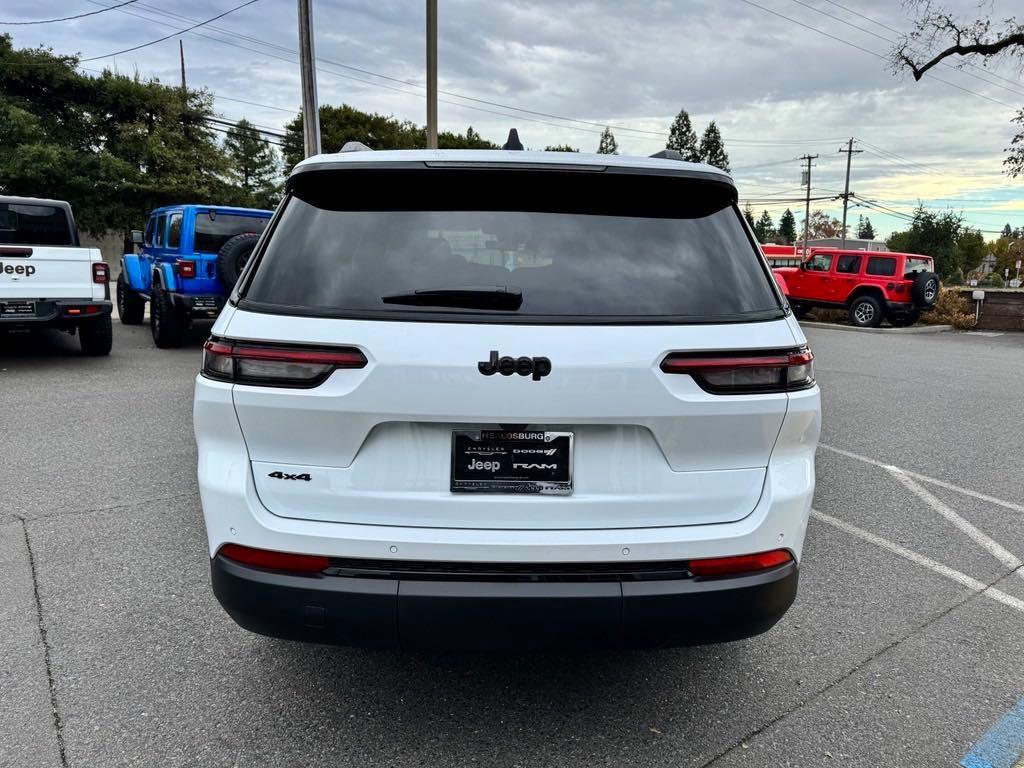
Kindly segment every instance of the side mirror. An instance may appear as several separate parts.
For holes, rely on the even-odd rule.
[[[139,230],[131,230],[131,240],[134,245],[143,245],[143,231]]]
[[[806,261],[801,261],[800,264],[800,269],[805,272],[808,268],[808,262]]]

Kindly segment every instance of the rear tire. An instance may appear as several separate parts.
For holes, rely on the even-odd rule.
[[[852,300],[849,306],[848,314],[850,323],[857,327],[877,327],[882,322],[883,314],[881,302],[872,295],[862,295]]]
[[[108,314],[95,319],[81,322],[77,328],[82,354],[89,356],[108,356],[112,347],[112,317]]]
[[[230,292],[238,280],[260,236],[256,233],[244,233],[235,236],[226,241],[218,253],[216,260],[216,273],[225,290]]]
[[[117,279],[116,294],[118,311],[121,323],[128,325],[140,325],[143,321],[145,306],[145,301],[131,290],[127,283],[123,271]]]
[[[927,272],[922,272],[915,275],[911,289],[911,296],[916,306],[927,309],[933,307],[938,297],[940,288],[940,282],[938,277],[935,273]]]
[[[170,295],[161,288],[154,285],[151,296],[150,328],[155,345],[159,348],[166,349],[180,346],[184,338],[185,326],[184,319],[174,305]]]

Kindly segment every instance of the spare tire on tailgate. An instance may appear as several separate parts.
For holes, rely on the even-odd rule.
[[[929,272],[919,272],[914,276],[911,291],[911,296],[916,306],[924,308],[931,308],[935,303],[939,294],[940,282],[938,277],[935,273]]]
[[[216,263],[216,270],[217,276],[226,290],[232,290],[247,262],[260,236],[258,233],[244,233],[235,236],[225,242],[217,254]]]

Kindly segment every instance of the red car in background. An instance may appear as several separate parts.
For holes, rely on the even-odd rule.
[[[795,267],[773,267],[775,278],[799,319],[814,307],[847,309],[850,324],[860,327],[877,327],[885,318],[896,327],[912,325],[919,319],[921,312],[932,308],[939,294],[940,282],[934,271],[934,262],[931,257],[917,254],[825,248],[815,248]],[[788,246],[763,246],[763,248],[785,248],[795,255],[799,250]]]

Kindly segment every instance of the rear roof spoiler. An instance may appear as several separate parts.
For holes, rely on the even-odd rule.
[[[684,159],[678,150],[670,149],[666,148],[648,156],[653,159],[666,159],[670,160],[683,161]]]

